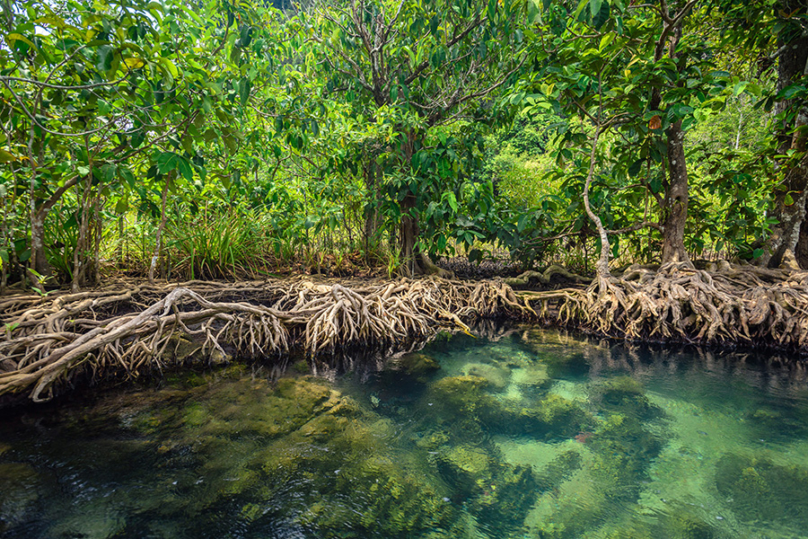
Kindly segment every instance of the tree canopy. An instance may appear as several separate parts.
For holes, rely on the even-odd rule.
[[[112,265],[144,276],[222,278],[274,273],[295,265],[309,271],[346,271],[356,263],[382,267],[402,275],[441,271],[433,262],[441,257],[464,253],[472,261],[506,255],[527,269],[560,262],[584,273],[594,266],[602,277],[615,265],[634,262],[689,265],[697,258],[721,256],[774,267],[785,263],[808,268],[806,124],[808,117],[808,7],[801,1],[662,0],[643,4],[621,0],[484,0],[318,1],[299,4],[217,0],[195,2],[43,1],[3,2],[0,54],[0,252],[3,285],[25,280],[44,293],[47,286],[71,281],[75,288],[99,281],[102,268]]]

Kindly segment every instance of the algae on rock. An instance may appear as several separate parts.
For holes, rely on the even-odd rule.
[[[808,529],[808,467],[778,464],[764,456],[746,456],[727,452],[716,464],[715,483],[718,491],[730,501],[728,503],[740,521],[756,521],[776,523],[782,521],[796,523],[803,531]]]

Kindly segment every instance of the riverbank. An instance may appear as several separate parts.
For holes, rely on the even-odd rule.
[[[399,347],[431,335],[446,326],[468,332],[467,323],[479,317],[533,318],[537,314],[506,285],[497,281],[466,282],[432,278],[413,280],[332,281],[298,278],[294,279],[229,283],[195,281],[159,286],[144,285],[125,288],[118,283],[102,289],[72,294],[58,292],[47,297],[17,295],[0,301],[6,337],[0,344],[0,395],[27,393],[34,402],[50,400],[76,377],[90,372],[95,377],[105,377],[109,372],[135,378],[142,372],[191,361],[222,363],[235,358],[278,357],[297,352],[313,357],[353,348]]]
[[[130,281],[110,282],[106,287],[74,294],[56,291],[45,296],[17,294],[0,299],[5,338],[0,344],[0,395],[24,395],[37,402],[47,400],[69,388],[72,381],[89,376],[96,380],[111,376],[129,378],[173,366],[189,364],[218,364],[237,359],[332,356],[338,352],[377,350],[391,354],[446,329],[469,332],[468,324],[484,318],[508,318],[582,330],[600,336],[639,342],[683,343],[710,346],[776,349],[797,360],[808,354],[808,272],[727,266],[710,271],[684,267],[647,268],[631,267],[618,276],[596,280],[590,285],[541,291],[515,290],[501,280],[463,281],[433,277],[417,280],[294,278],[234,283],[198,281],[157,285],[137,284]]]

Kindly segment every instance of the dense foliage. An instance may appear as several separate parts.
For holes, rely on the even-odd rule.
[[[618,0],[463,0],[339,1],[273,5],[234,0],[175,1],[30,1],[2,4],[0,56],[0,255],[3,283],[27,281],[44,293],[45,286],[71,281],[75,288],[99,281],[104,266],[162,277],[229,278],[271,274],[296,265],[308,271],[352,272],[358,263],[405,275],[437,270],[431,260],[444,255],[465,254],[473,261],[505,253],[526,268],[561,261],[577,270],[608,272],[609,262],[688,263],[695,257],[725,256],[774,265],[797,262],[808,268],[808,226],[802,232],[808,186],[805,140],[808,7],[801,1],[662,0],[643,4]]]

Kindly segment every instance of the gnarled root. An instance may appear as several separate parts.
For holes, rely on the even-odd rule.
[[[550,317],[548,303],[557,304],[556,320],[561,323],[585,328],[605,335],[635,340],[652,340],[690,342],[709,344],[747,344],[778,346],[808,351],[808,273],[733,266],[718,272],[710,273],[685,265],[667,265],[656,271],[636,269],[625,272],[623,278],[605,277],[597,279],[585,290],[561,290],[549,292],[522,292],[518,296],[540,303],[540,317]]]
[[[311,356],[350,346],[386,346],[433,334],[441,325],[457,327],[468,333],[466,322],[479,317],[508,316],[529,317],[537,314],[501,282],[485,281],[473,284],[434,278],[365,284],[354,287],[307,281],[233,284],[189,282],[169,291],[151,285],[124,292],[98,291],[60,295],[53,298],[16,297],[3,301],[8,309],[3,321],[7,336],[0,344],[0,352],[5,372],[0,372],[0,394],[31,390],[30,396],[35,402],[52,398],[54,385],[89,367],[95,375],[108,370],[123,371],[134,377],[144,368],[160,367],[180,358],[177,349],[182,341],[199,343],[203,358],[227,358],[230,353],[251,358],[284,354],[297,344]]]
[[[503,281],[510,286],[524,287],[536,283],[547,285],[551,284],[553,277],[560,276],[565,280],[577,283],[583,283],[588,282],[588,279],[579,275],[573,273],[561,266],[557,265],[551,265],[542,272],[530,270],[524,272],[517,277],[507,278]]]

